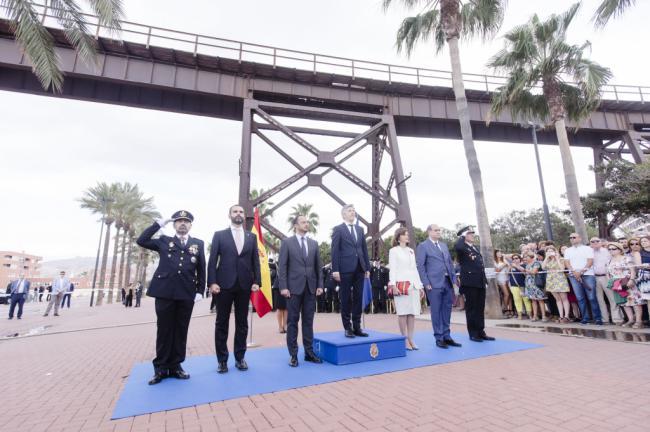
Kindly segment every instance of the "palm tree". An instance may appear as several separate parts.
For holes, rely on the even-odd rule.
[[[45,27],[41,18],[36,10],[39,5],[29,0],[0,0],[0,6],[6,10],[6,15],[11,23],[16,40],[33,65],[33,70],[44,89],[52,89],[57,92],[61,92],[63,85],[63,74],[59,66],[59,59],[54,48],[54,39]],[[96,43],[82,10],[77,0],[49,0],[45,0],[45,11],[54,17],[60,26],[64,29],[66,37],[86,64],[97,64]],[[99,24],[114,32],[120,31],[123,14],[122,0],[87,0],[86,2],[90,8],[98,17]]]
[[[103,221],[106,226],[105,240],[100,271],[98,295],[96,305],[98,306],[102,304],[103,292],[105,285],[105,280],[110,238],[111,226],[115,220],[114,215],[114,206],[118,193],[118,187],[117,183],[109,184],[102,182],[93,187],[87,189],[79,200],[81,208],[89,209],[94,214],[98,213],[103,215]]]
[[[259,211],[260,217],[265,220],[273,217],[273,211],[266,214],[269,208],[273,207],[274,203],[269,201],[265,201],[265,202],[258,204],[257,207]],[[262,195],[266,191],[262,188],[258,189],[252,189],[250,193],[250,199],[255,199]]]
[[[588,239],[565,122],[565,118],[577,123],[589,116],[599,106],[601,89],[612,76],[611,70],[585,58],[585,52],[591,45],[587,42],[581,45],[569,45],[566,41],[566,32],[581,5],[577,3],[561,15],[552,14],[546,21],[541,21],[536,14],[525,24],[514,28],[505,35],[506,46],[491,59],[488,65],[497,71],[508,73],[507,83],[496,91],[492,100],[492,115],[498,115],[508,106],[513,117],[528,120],[549,121],[554,125],[560,149],[571,216],[577,232],[584,239]],[[568,83],[568,79],[573,80],[576,84]]]
[[[289,224],[290,230],[293,230],[293,220],[296,216],[301,215],[305,216],[309,222],[309,233],[316,234],[318,229],[319,223],[319,215],[312,211],[313,204],[301,204],[299,203],[292,207],[292,208],[288,218],[287,219],[287,223]]]
[[[113,207],[115,219],[115,226],[116,230],[115,235],[113,253],[111,264],[111,270],[109,282],[109,289],[107,303],[112,304],[115,284],[118,255],[118,250],[120,243],[120,230],[124,229],[127,216],[130,212],[136,211],[141,195],[138,189],[137,185],[133,185],[128,182],[121,184],[117,184],[117,190],[116,201]],[[124,246],[122,243],[122,255],[124,252]]]
[[[409,9],[420,8],[424,10],[415,16],[404,19],[397,33],[396,42],[398,51],[405,50],[407,55],[411,54],[417,42],[433,40],[437,54],[441,52],[446,42],[449,48],[452,73],[452,83],[462,138],[470,177],[473,187],[481,251],[487,267],[493,267],[492,243],[482,181],[482,176],[474,144],[467,101],[462,74],[459,47],[459,38],[468,39],[479,36],[484,40],[492,38],[498,31],[503,21],[506,0],[398,0]],[[491,317],[498,317],[502,315],[498,291],[495,283],[491,283],[487,295],[487,314]],[[383,0],[384,10],[389,7],[393,0]]]
[[[120,270],[120,287],[127,286],[131,283],[130,277],[131,263],[136,237],[136,232],[141,232],[153,219],[161,217],[160,213],[156,211],[153,202],[153,197],[145,198],[140,194],[138,205],[125,221],[125,225],[123,241],[123,246],[121,260],[123,263],[125,256],[124,247],[128,242],[128,251],[126,254],[126,268]]]
[[[593,18],[596,27],[604,27],[608,23],[611,18],[615,18],[621,15],[630,7],[635,4],[636,0],[602,0],[601,4],[597,8]]]

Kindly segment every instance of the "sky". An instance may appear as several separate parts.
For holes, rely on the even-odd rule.
[[[95,255],[99,228],[97,217],[79,207],[78,199],[85,189],[99,182],[136,182],[147,196],[153,196],[158,209],[167,216],[180,209],[190,210],[196,218],[191,234],[209,242],[214,231],[228,226],[227,209],[238,197],[238,161],[241,142],[241,122],[6,92],[0,92],[0,144],[4,161],[0,174],[0,198],[4,208],[0,215],[0,250],[24,251],[51,259]],[[430,43],[419,46],[410,58],[395,53],[395,33],[402,18],[411,13],[396,5],[384,14],[380,0],[310,2],[295,0],[192,1],[182,3],[169,0],[125,0],[128,21],[243,41],[352,58],[444,70],[450,70],[448,52],[436,55]],[[475,223],[474,199],[461,140],[399,138],[404,172],[411,175],[407,185],[414,225],[422,227],[434,222],[451,229],[459,223]],[[571,43],[593,42],[591,58],[613,69],[615,84],[649,85],[647,56],[640,55],[637,41],[650,13],[650,2],[639,2],[631,11],[602,30],[595,31],[589,20],[598,1],[585,0],[568,38]],[[510,211],[542,207],[532,145],[476,141],[490,221]],[[339,206],[319,190],[312,189],[294,199],[274,215],[273,224],[288,233],[286,219],[292,204],[312,203],[321,220],[316,240],[327,240],[332,226],[340,222]],[[261,142],[253,142],[252,187],[268,189],[292,173],[292,167]],[[540,146],[540,155],[549,206],[566,209],[565,188],[558,147]],[[502,32],[526,21],[534,12],[542,16],[567,9],[572,2],[553,0],[538,2],[510,0]],[[475,41],[461,44],[461,59],[464,72],[491,73],[484,65],[504,44],[500,37],[489,43]],[[592,149],[576,148],[572,150],[581,195],[595,190]],[[327,176],[327,184],[346,201],[355,203],[360,214],[370,218],[370,199],[341,177]],[[345,166],[369,181],[370,154],[365,150],[350,160]],[[291,151],[299,162],[308,163],[309,157],[297,149]],[[326,146],[335,144],[313,140],[315,144]]]

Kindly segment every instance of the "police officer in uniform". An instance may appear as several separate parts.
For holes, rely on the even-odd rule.
[[[201,299],[206,286],[206,266],[203,240],[188,236],[194,217],[189,211],[181,210],[173,214],[171,219],[157,221],[143,232],[137,240],[138,246],[158,252],[160,258],[158,267],[153,276],[147,295],[155,298],[155,306],[157,321],[156,356],[153,361],[154,375],[148,384],[153,385],[168,377],[174,377],[180,379],[189,379],[190,375],[182,369],[181,364],[185,359],[188,328],[193,308],[195,302]],[[156,239],[152,238],[155,233],[172,220],[177,235],[171,237],[163,235]]]
[[[460,294],[464,295],[465,301],[465,309],[468,333],[471,341],[478,342],[491,341],[495,338],[486,335],[484,328],[484,313],[485,305],[487,280],[482,256],[478,249],[473,245],[475,232],[469,225],[456,233],[459,237],[455,245],[455,250],[460,267]]]

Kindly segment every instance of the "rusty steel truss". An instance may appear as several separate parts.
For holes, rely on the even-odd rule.
[[[370,245],[372,258],[378,258],[383,243],[381,238],[395,225],[406,226],[414,239],[412,221],[402,165],[393,116],[385,113],[369,113],[262,101],[246,97],[243,109],[243,128],[240,164],[239,202],[245,208],[248,224],[252,223],[253,209],[299,182],[304,183],[287,196],[266,210],[261,218],[261,224],[270,233],[279,239],[285,238],[283,232],[272,225],[264,215],[269,215],[292,199],[310,188],[319,188],[342,206],[348,203],[323,182],[323,178],[334,170],[370,197],[372,212],[370,220],[358,215],[360,223],[364,225]],[[292,165],[297,171],[255,198],[250,198],[251,180],[252,139],[255,135]],[[280,121],[277,117],[358,124],[367,127],[362,133],[337,130],[289,126]],[[372,181],[368,183],[344,166],[345,162],[368,146],[372,148]],[[312,155],[314,161],[306,165],[301,164],[267,134],[268,130],[280,132]],[[304,135],[345,138],[346,142],[333,150],[325,151],[310,143]],[[391,168],[390,175],[385,184],[381,183],[380,169],[385,156],[390,160]],[[381,224],[387,210],[390,215],[388,224]]]

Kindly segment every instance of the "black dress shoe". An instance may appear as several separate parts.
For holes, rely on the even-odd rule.
[[[160,372],[155,372],[154,376],[149,380],[148,384],[150,385],[154,385],[159,383],[167,376]]]
[[[495,339],[496,338],[492,337],[486,335],[482,335],[481,338],[482,340],[487,341],[494,341]]]
[[[349,338],[353,338],[355,337],[355,333],[352,330],[348,329],[346,330],[345,331],[345,337]]]
[[[241,371],[245,371],[248,370],[248,366],[245,360],[243,359],[239,361],[234,362],[237,369]]]
[[[448,349],[448,347],[447,343],[443,340],[438,340],[437,342],[436,340],[436,345],[438,348],[447,349]]]
[[[462,344],[458,343],[457,342],[450,338],[449,339],[445,339],[444,341],[448,346],[457,347],[462,347]]]
[[[299,365],[299,363],[296,355],[293,355],[290,357],[289,366],[294,367],[298,367]]]
[[[171,372],[170,372],[169,376],[172,377],[179,379],[188,379],[190,378],[190,374],[186,373],[181,367],[178,367],[177,369]]]
[[[368,337],[369,335],[361,330],[359,328],[358,330],[354,330],[354,334],[355,336],[364,337]]]
[[[226,360],[222,362],[218,362],[218,367],[217,372],[221,374],[226,373],[228,372],[228,368]]]
[[[480,337],[474,336],[470,336],[470,340],[474,342],[483,342],[483,339]]]
[[[304,357],[304,359],[305,361],[319,364],[322,363],[322,360],[313,353],[306,353]]]

